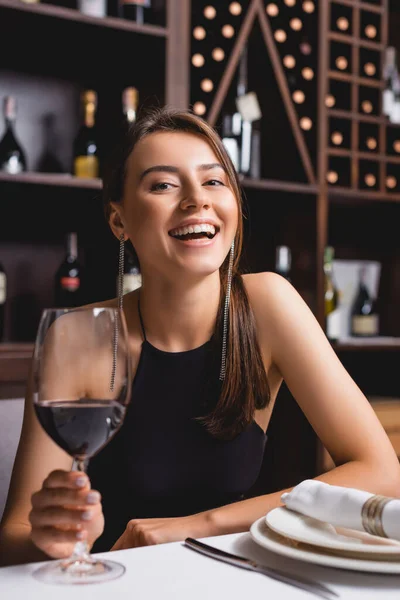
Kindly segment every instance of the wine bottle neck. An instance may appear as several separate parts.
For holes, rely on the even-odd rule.
[[[276,261],[275,266],[277,271],[280,272],[289,273],[291,266],[291,253],[289,248],[285,246],[279,246],[276,250]]]
[[[237,96],[242,96],[247,92],[248,80],[247,63],[248,57],[248,53],[247,46],[244,46],[240,60],[239,67],[239,72],[237,90]]]
[[[123,113],[128,124],[133,124],[136,120],[137,111],[138,103],[138,91],[135,87],[125,88],[122,97]]]
[[[90,128],[94,126],[95,122],[95,115],[97,104],[97,93],[91,90],[84,92],[82,97],[83,119],[85,126]]]
[[[76,259],[78,255],[77,246],[77,234],[75,233],[69,233],[67,239],[67,253],[68,257]]]
[[[5,116],[5,118],[4,118],[6,130],[11,132],[13,133],[15,121],[15,118],[12,118]]]
[[[95,122],[95,117],[94,108],[95,107],[91,108],[87,106],[85,108],[84,118],[84,122],[85,126],[91,128],[94,126]]]

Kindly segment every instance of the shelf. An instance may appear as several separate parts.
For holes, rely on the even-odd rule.
[[[318,193],[318,186],[314,184],[298,183],[294,182],[265,179],[259,179],[243,178],[240,178],[241,185],[245,189],[258,189],[282,191],[307,194],[314,194]]]
[[[400,156],[394,156],[385,154],[370,152],[354,151],[349,149],[339,148],[328,148],[328,155],[335,156],[353,158],[378,162],[383,162],[387,163],[400,164]]]
[[[71,187],[85,189],[92,189],[97,190],[102,188],[102,183],[101,179],[94,179],[78,178],[68,174],[51,174],[45,173],[27,172],[15,175],[3,172],[0,172],[0,182],[18,183],[42,185],[54,186]]]
[[[400,193],[396,193],[364,190],[348,188],[339,186],[328,186],[328,197],[333,200],[341,197],[343,200],[350,199],[366,201],[396,202],[396,203],[400,202]]]
[[[332,0],[333,3],[340,5],[348,6],[352,8],[357,8],[371,12],[378,13],[384,13],[384,8],[381,6],[370,4],[370,3],[357,0]]]
[[[154,25],[148,25],[146,24],[140,25],[134,22],[114,17],[106,17],[100,18],[86,15],[77,10],[57,6],[49,4],[33,3],[26,3],[21,0],[0,0],[0,8],[4,8],[16,11],[27,12],[48,17],[67,20],[78,23],[85,23],[99,27],[105,27],[120,30],[129,31],[151,36],[164,37],[168,37],[168,31],[166,28]]]
[[[400,338],[386,337],[373,337],[371,338],[352,338],[332,343],[332,347],[337,351],[356,351],[358,352],[384,350],[393,351],[400,351]]]
[[[328,35],[328,39],[339,42],[355,46],[360,47],[366,48],[378,51],[384,51],[385,46],[381,43],[354,37],[353,36],[331,31]]]
[[[379,125],[383,124],[391,128],[400,128],[400,124],[389,122],[388,118],[380,116],[372,115],[368,115],[344,110],[334,109],[328,109],[327,111],[328,115],[333,117],[365,122]]]
[[[328,73],[328,78],[339,81],[343,81],[351,83],[357,83],[358,85],[362,85],[366,87],[380,88],[384,88],[384,82],[380,80],[373,79],[369,79],[364,77],[362,77],[349,73],[338,72],[331,69]]]

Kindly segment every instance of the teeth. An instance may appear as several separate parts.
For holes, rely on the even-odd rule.
[[[174,236],[183,236],[188,234],[205,232],[203,233],[210,233],[215,236],[216,230],[213,225],[206,223],[202,223],[204,224],[199,224],[187,226],[175,229],[170,232],[170,235]]]

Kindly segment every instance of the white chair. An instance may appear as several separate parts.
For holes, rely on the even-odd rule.
[[[20,437],[23,417],[24,399],[18,398],[14,399],[8,399],[4,400],[0,399],[0,520],[3,514],[8,492],[13,467],[16,453]]]

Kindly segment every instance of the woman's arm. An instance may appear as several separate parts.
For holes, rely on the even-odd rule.
[[[338,485],[354,487],[386,495],[400,496],[400,465],[394,450],[370,403],[343,366],[311,311],[292,285],[279,275],[271,272],[245,276],[245,282],[257,324],[261,346],[269,348],[272,362],[279,370],[289,389],[319,438],[332,457],[337,467],[331,471],[317,478]]]

